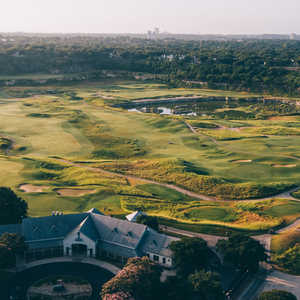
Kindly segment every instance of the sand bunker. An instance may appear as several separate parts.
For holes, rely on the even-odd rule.
[[[272,167],[279,168],[293,168],[297,166],[296,164],[281,165],[277,164],[276,165],[272,165]]]
[[[299,119],[297,116],[272,116],[274,117],[269,117],[268,120],[274,121],[278,120],[287,121],[295,121]]]
[[[39,193],[44,192],[44,190],[49,188],[49,186],[40,186],[29,184],[24,184],[19,187],[19,189],[25,192],[26,193]]]
[[[67,189],[62,189],[56,190],[57,193],[62,196],[72,197],[76,197],[83,196],[88,194],[92,194],[96,192],[95,190],[85,189],[71,189],[65,188]]]
[[[238,163],[249,163],[253,161],[251,160],[236,160],[231,162]]]

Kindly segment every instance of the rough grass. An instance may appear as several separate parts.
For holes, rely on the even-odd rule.
[[[295,192],[291,195],[294,196],[296,198],[300,199],[300,190],[299,190]]]
[[[299,228],[289,230],[279,234],[273,236],[271,246],[271,251],[277,255],[279,255],[283,253],[290,248],[294,247],[296,244],[300,243],[300,234]]]
[[[275,264],[281,268],[284,272],[290,273],[295,275],[299,275],[300,273],[300,244],[296,243],[294,246],[289,248],[285,251],[280,254],[276,255],[273,256],[273,260]]]
[[[283,219],[273,213],[271,217],[266,211],[271,207],[282,205],[282,201],[274,201],[270,200],[251,202],[240,202],[236,203],[228,202],[201,201],[185,196],[180,193],[167,188],[151,184],[143,184],[139,181],[131,181],[101,172],[97,172],[80,167],[70,166],[54,159],[40,160],[30,159],[23,160],[25,168],[21,173],[26,183],[49,186],[47,190],[42,193],[30,194],[19,192],[29,203],[31,215],[46,215],[55,210],[62,210],[66,212],[86,211],[92,207],[96,207],[107,214],[125,214],[140,209],[151,215],[161,216],[183,222],[191,222],[197,224],[213,225],[248,230],[265,230],[281,224]],[[63,197],[56,192],[61,189],[83,190],[92,190],[93,194],[84,195],[80,197],[70,195]]]

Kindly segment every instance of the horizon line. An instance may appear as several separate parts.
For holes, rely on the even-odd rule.
[[[0,32],[0,34],[46,34],[53,35],[57,34],[62,35],[69,35],[67,34],[76,35],[82,34],[85,35],[146,35],[149,33],[145,32],[50,32],[28,31],[2,31],[4,32]],[[274,35],[300,35],[300,33],[293,32],[285,33],[230,33],[177,33],[165,31],[158,33],[158,35],[195,35],[199,36],[203,35],[218,36],[253,36]]]

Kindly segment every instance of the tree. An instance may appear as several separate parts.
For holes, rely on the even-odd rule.
[[[133,258],[129,259],[127,263],[123,269],[113,278],[109,281],[103,285],[101,295],[103,299],[118,299],[119,295],[126,295],[125,299],[130,299],[149,300],[154,299],[159,297],[161,285],[160,281],[161,271],[161,267],[155,263],[151,261],[146,257],[141,258]]]
[[[5,233],[0,236],[0,242],[1,244],[5,244],[7,247],[11,249],[14,254],[21,254],[25,251],[27,247],[26,246],[24,237],[18,234],[12,233]]]
[[[207,245],[206,241],[202,239],[198,238],[183,238],[183,239],[171,243],[170,248],[173,253],[173,259],[174,265],[177,270],[177,275],[184,277],[192,273],[196,270],[199,270],[207,267],[211,252]]]
[[[15,194],[10,188],[2,187],[0,189],[0,224],[14,224],[22,222],[22,218],[27,216],[27,212],[28,206],[26,202]]]
[[[195,295],[199,298],[203,300],[208,300],[212,299],[217,300],[223,300],[224,298],[224,293],[221,284],[220,278],[218,274],[213,272],[206,272],[203,270],[201,270],[190,275],[188,279],[192,286],[193,291]]]
[[[140,224],[146,225],[147,226],[157,231],[159,231],[159,225],[157,217],[150,216],[144,215],[139,215],[137,218],[136,222]]]
[[[191,285],[188,281],[182,278],[178,278],[177,276],[169,276],[163,284],[162,287],[161,299],[166,300],[170,299],[171,300],[185,300],[190,299],[193,295],[193,293]]]
[[[1,243],[0,244],[0,268],[6,268],[14,266],[15,262],[15,257],[12,250],[6,245]]]
[[[259,262],[266,261],[267,257],[264,246],[260,242],[248,237],[241,234],[234,234],[227,240],[219,240],[217,244],[217,250],[222,254],[224,258],[224,262],[232,264],[238,268],[245,271],[256,272],[259,267]]]
[[[296,296],[291,293],[285,291],[279,290],[273,290],[271,291],[263,292],[258,298],[258,300],[297,300]]]
[[[121,292],[117,292],[113,294],[105,294],[102,298],[102,300],[135,300],[129,293]]]

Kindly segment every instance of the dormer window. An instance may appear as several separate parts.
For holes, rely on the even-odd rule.
[[[39,231],[39,227],[35,225],[33,225],[33,232],[35,232]]]
[[[57,232],[57,228],[55,224],[54,224],[51,226],[49,231],[52,232]]]

